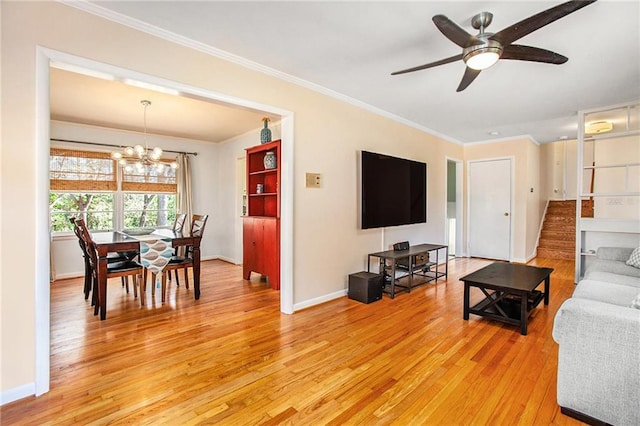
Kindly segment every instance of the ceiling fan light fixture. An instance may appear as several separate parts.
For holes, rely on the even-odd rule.
[[[468,47],[463,50],[463,59],[466,65],[467,66],[475,70],[483,70],[489,68],[497,62],[502,54],[503,50],[502,46],[498,42],[491,40],[487,40],[485,44],[476,45]]]
[[[609,121],[604,120],[602,121],[597,121],[586,124],[585,129],[585,134],[597,134],[609,132],[613,129],[613,124]]]

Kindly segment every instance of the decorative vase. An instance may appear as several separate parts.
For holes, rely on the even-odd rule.
[[[272,141],[272,136],[271,131],[268,127],[268,123],[270,120],[267,116],[262,119],[264,126],[260,133],[260,140],[261,144],[264,144]]]
[[[277,163],[275,153],[272,151],[270,151],[266,153],[263,161],[265,170],[266,169],[274,169],[277,167]]]

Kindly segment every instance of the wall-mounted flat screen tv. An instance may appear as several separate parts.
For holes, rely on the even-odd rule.
[[[361,151],[361,228],[366,229],[420,223],[426,223],[426,200],[427,170],[426,163],[365,151]]]

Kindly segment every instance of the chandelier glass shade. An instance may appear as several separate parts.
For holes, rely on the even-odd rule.
[[[144,108],[144,146],[139,144],[132,147],[128,146],[121,151],[116,151],[111,153],[111,157],[118,162],[119,165],[123,167],[126,172],[131,172],[135,171],[139,173],[149,172],[153,170],[161,172],[166,168],[177,169],[178,165],[176,161],[166,161],[162,159],[163,150],[159,147],[148,149],[147,136],[146,111],[151,102],[147,100],[142,100],[141,103]]]

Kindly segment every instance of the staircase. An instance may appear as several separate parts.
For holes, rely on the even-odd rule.
[[[570,200],[568,201],[549,201],[537,251],[537,257],[573,260],[575,259],[576,200]],[[593,217],[593,210],[592,203],[588,200],[582,200],[582,217]]]

